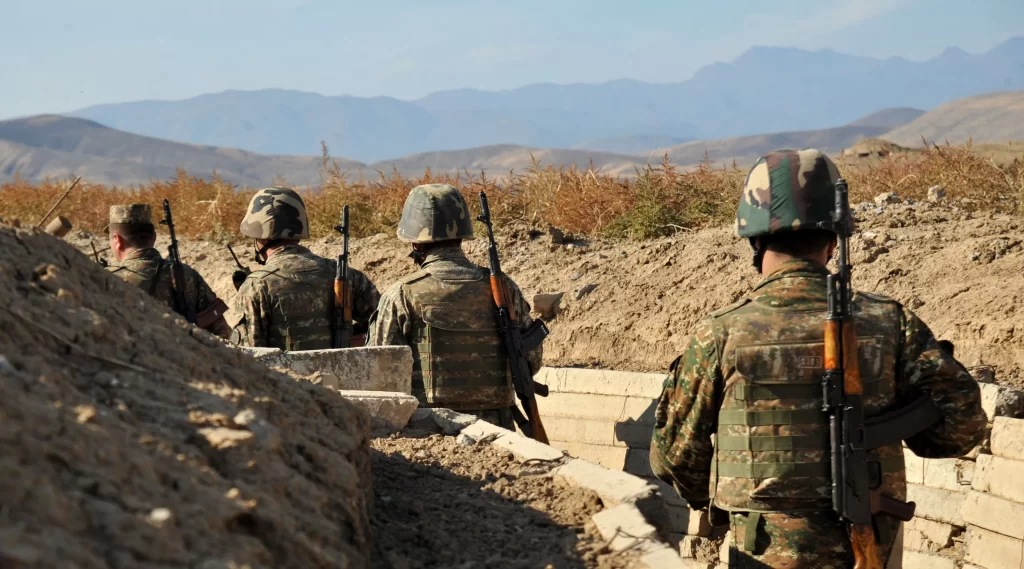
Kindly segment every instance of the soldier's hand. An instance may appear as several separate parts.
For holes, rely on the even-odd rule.
[[[240,288],[247,278],[247,277],[252,271],[247,268],[243,270],[241,269],[237,270],[232,273],[232,281],[237,292]]]

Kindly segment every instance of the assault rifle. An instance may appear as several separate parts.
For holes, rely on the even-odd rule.
[[[171,242],[168,248],[168,259],[171,265],[172,285],[172,291],[175,307],[175,311],[182,315],[191,324],[197,324],[197,316],[194,308],[187,302],[185,287],[184,267],[181,262],[170,205],[168,199],[163,200],[164,219],[160,220],[160,224],[168,226]]]
[[[347,348],[352,346],[353,329],[352,312],[352,293],[349,278],[349,205],[344,205],[342,212],[341,223],[333,228],[342,235],[343,246],[342,254],[337,257],[334,285],[334,318],[332,348]]]
[[[514,418],[521,431],[528,436],[542,443],[548,443],[546,432],[540,418],[535,395],[548,396],[548,387],[534,381],[526,353],[540,345],[549,332],[542,320],[534,320],[524,332],[520,330],[514,306],[504,284],[496,243],[494,238],[488,203],[485,192],[480,192],[479,197],[483,214],[478,219],[487,228],[491,288],[497,311],[498,326],[509,361],[510,370],[515,391],[527,413],[525,417],[514,403],[511,408]]]
[[[99,253],[96,248],[94,243],[90,238],[90,246],[91,246],[95,261],[103,267],[107,267],[108,263],[106,259],[99,256]]]
[[[922,396],[905,406],[869,419],[864,417],[864,387],[859,368],[858,343],[855,327],[848,245],[853,228],[846,181],[840,178],[836,183],[835,208],[832,221],[819,224],[819,228],[833,230],[838,236],[838,272],[827,277],[828,313],[825,325],[823,391],[825,412],[829,414],[833,509],[850,527],[851,544],[855,559],[854,569],[882,569],[883,565],[872,523],[872,514],[884,513],[904,521],[911,521],[916,505],[886,496],[871,486],[880,486],[880,464],[868,460],[869,450],[901,441],[935,424],[940,418],[940,412],[929,397]]]

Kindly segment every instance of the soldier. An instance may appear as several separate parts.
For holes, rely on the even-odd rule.
[[[231,335],[233,343],[254,347],[273,347],[290,351],[330,349],[332,345],[333,284],[335,275],[335,262],[316,255],[300,244],[300,240],[309,238],[309,229],[304,202],[295,190],[282,187],[271,187],[259,191],[252,199],[240,228],[242,235],[253,239],[254,260],[263,267],[250,273],[240,287],[236,296],[235,310],[242,315]],[[352,291],[354,331],[353,345],[362,345],[368,321],[379,299],[379,293],[371,281],[361,272],[349,268]]]
[[[737,235],[749,238],[762,281],[738,302],[715,312],[697,325],[684,353],[672,363],[657,409],[650,456],[653,473],[672,485],[695,511],[711,505],[716,518],[728,511],[732,534],[729,567],[843,569],[854,566],[849,534],[832,509],[827,415],[822,411],[823,340],[826,306],[826,266],[837,246],[836,234],[816,227],[817,223],[831,221],[838,171],[831,159],[816,150],[779,150],[762,157],[748,174],[737,214]],[[865,384],[865,412],[870,418],[922,395],[932,399],[943,419],[904,441],[915,454],[928,458],[960,457],[981,442],[986,422],[976,381],[941,347],[927,326],[900,303],[880,295],[857,292],[854,299],[861,375]],[[869,452],[869,465],[875,473],[872,486],[884,494],[904,501],[906,482],[902,449],[898,443]],[[883,560],[889,556],[900,522],[887,515],[875,515],[874,526]]]
[[[514,395],[507,358],[498,329],[496,310],[489,282],[489,271],[471,262],[462,251],[461,240],[473,238],[472,218],[468,206],[458,189],[446,184],[430,184],[414,187],[406,200],[397,232],[399,239],[412,245],[411,256],[419,267],[418,271],[401,279],[383,294],[370,328],[368,343],[372,345],[406,345],[412,348],[414,362],[412,390],[423,406],[449,408],[473,415],[508,429],[514,429],[513,411]],[[521,326],[524,330],[531,322],[529,305],[514,282],[508,279],[506,285]],[[536,373],[540,367],[543,348],[539,347],[528,354],[531,372]]]
[[[109,212],[109,244],[115,262],[106,268],[126,282],[142,289],[180,314],[184,314],[184,307],[175,307],[171,263],[163,258],[155,247],[156,234],[152,219],[150,206],[146,204],[112,205]],[[230,329],[223,316],[227,308],[226,304],[217,297],[202,277],[191,267],[183,265],[185,278],[184,295],[186,300],[196,312],[197,325],[225,339],[230,335]]]

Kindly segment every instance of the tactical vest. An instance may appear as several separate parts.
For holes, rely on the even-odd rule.
[[[823,342],[826,308],[772,306],[769,301],[748,299],[712,315],[719,346],[720,366],[725,385],[719,415],[711,477],[711,495],[717,507],[729,511],[778,512],[819,511],[832,509],[829,430],[828,417],[822,409],[823,401],[824,346]],[[854,302],[861,374],[865,388],[865,412],[870,418],[896,405],[895,381],[901,329],[898,305],[887,299],[859,294]],[[902,447],[897,444],[869,451],[871,489],[881,487],[888,496],[905,499],[905,479]]]
[[[315,264],[305,268],[290,268],[287,272],[275,270],[273,280],[267,280],[271,305],[263,308],[270,313],[267,332],[267,346],[289,351],[300,351],[326,349],[332,348],[331,323],[332,293],[331,284],[323,275],[323,269]]]
[[[456,410],[482,410],[508,407],[514,402],[506,352],[497,328],[495,308],[488,277],[481,270],[479,278],[471,280],[441,280],[424,270],[402,280],[403,290],[412,307],[410,319],[413,366],[412,392],[425,407],[444,407]]]

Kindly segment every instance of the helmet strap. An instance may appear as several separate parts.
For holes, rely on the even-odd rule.
[[[268,241],[264,246],[260,247],[257,239],[252,240],[254,254],[253,261],[262,266],[266,264],[268,257],[266,253],[267,249],[274,243],[272,241]]]
[[[748,239],[753,250],[753,265],[759,273],[762,271],[762,267],[765,249],[761,241],[758,237],[752,237]]]
[[[414,248],[408,255],[414,262],[417,266],[421,266],[425,260],[426,256],[423,252],[418,249]]]

